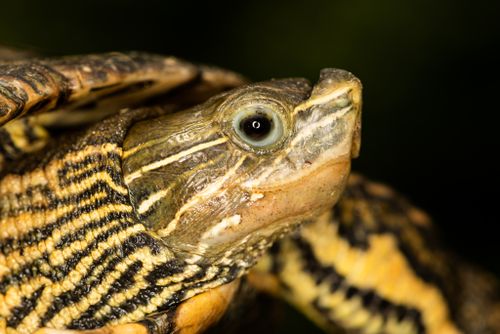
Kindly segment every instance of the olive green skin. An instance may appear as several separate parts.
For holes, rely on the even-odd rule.
[[[125,140],[123,165],[125,181],[129,187],[132,201],[142,221],[160,236],[167,246],[180,257],[192,259],[219,260],[224,257],[252,264],[256,255],[251,250],[256,248],[260,252],[276,239],[298,224],[335,203],[344,187],[350,167],[350,159],[357,154],[359,147],[359,136],[361,88],[358,80],[348,72],[328,69],[322,71],[319,82],[313,87],[304,79],[277,80],[245,86],[217,96],[190,110],[166,115],[160,118],[141,122],[132,127]],[[264,147],[254,145],[239,134],[233,122],[240,110],[267,109],[279,117],[282,135],[274,142]]]

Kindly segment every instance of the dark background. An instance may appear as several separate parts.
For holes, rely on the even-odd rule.
[[[447,244],[461,255],[499,274],[500,237],[497,233],[499,199],[498,136],[499,56],[493,49],[500,45],[500,1],[423,0],[415,1],[391,0],[296,1],[184,2],[152,1],[17,1],[0,2],[0,43],[34,50],[44,54],[55,55],[120,50],[142,50],[175,55],[194,61],[216,64],[239,71],[255,81],[272,77],[303,76],[315,80],[321,67],[340,67],[354,72],[364,83],[363,143],[361,156],[354,164],[355,169],[373,178],[390,184],[405,194],[434,217]]]

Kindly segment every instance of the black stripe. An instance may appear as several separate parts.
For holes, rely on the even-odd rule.
[[[116,199],[121,204],[129,204],[127,198],[129,197],[116,191],[104,180],[95,180],[89,188],[85,188],[79,192],[71,194],[66,197],[57,197],[57,194],[47,185],[43,185],[27,188],[24,192],[12,194],[11,196],[16,197],[17,201],[13,202],[16,206],[7,210],[3,210],[0,215],[3,217],[12,217],[24,212],[38,212],[46,210],[52,210],[58,207],[70,204],[75,204],[88,199],[99,192],[105,192],[109,198]],[[46,205],[36,205],[30,202],[22,201],[29,191],[33,191],[37,190],[41,192],[48,204]]]
[[[52,281],[58,281],[66,277],[66,276],[79,262],[82,258],[89,255],[98,245],[98,243],[105,241],[118,232],[134,224],[134,220],[124,220],[123,222],[105,232],[98,235],[86,248],[76,252],[74,256],[66,261],[64,265],[51,267],[50,272],[42,272],[41,268],[49,264],[48,255],[46,252],[39,258],[27,263],[17,270],[16,271],[2,277],[0,281],[0,293],[5,293],[9,286],[21,283],[38,275],[44,276],[48,278]],[[122,219],[122,217],[127,217],[128,213],[112,212],[95,223],[98,224],[106,224],[115,219]],[[65,248],[63,244],[56,245],[56,249],[60,249]]]
[[[197,289],[212,282],[219,281],[220,285],[223,285],[233,281],[239,276],[244,268],[234,264],[235,265],[219,267],[216,273],[213,278],[206,280],[200,280],[206,274],[206,270],[207,269],[203,270],[203,275],[200,273],[182,282],[186,285],[186,288],[179,291],[173,294],[170,299],[165,301],[163,304],[158,307],[158,312],[165,311],[170,309],[179,303],[183,300],[186,293],[190,290]]]
[[[136,223],[131,214],[132,213],[126,212],[117,211],[108,213],[107,215],[96,221],[88,222],[78,229],[69,234],[64,235],[55,246],[56,249],[63,249],[68,245],[78,240],[83,240],[87,233],[94,230],[105,226],[109,224],[113,221],[120,220],[119,226],[119,231]],[[108,232],[104,231],[95,238],[100,238]]]
[[[162,265],[155,268],[144,278],[151,285],[156,284],[160,279],[172,276],[176,274],[182,273],[186,265],[181,264],[178,260],[172,260]]]
[[[427,283],[437,286],[443,295],[453,320],[457,320],[459,302],[455,299],[459,291],[455,278],[457,268],[453,266],[440,267],[445,273],[438,271],[438,264],[434,267],[420,261],[417,254],[418,250],[414,249],[404,238],[409,233],[417,234],[425,246],[427,251],[435,254],[436,258],[446,256],[437,237],[436,231],[429,227],[413,224],[407,213],[413,208],[404,198],[396,193],[385,195],[374,194],[368,190],[368,181],[360,181],[347,187],[344,192],[343,197],[332,210],[333,217],[332,222],[338,225],[339,236],[348,241],[351,247],[365,250],[369,248],[369,239],[371,235],[389,234],[395,238],[398,249],[404,256],[410,266],[417,276]],[[365,223],[357,206],[352,207],[352,201],[362,203],[367,206],[374,219],[373,225]],[[343,214],[344,210],[352,214],[352,219],[346,219]]]
[[[124,186],[123,179],[121,175],[120,162],[120,156],[115,152],[107,152],[106,154],[102,153],[97,153],[87,156],[83,159],[77,162],[66,162],[58,171],[59,184],[64,185],[72,183],[77,183],[82,180],[91,176],[96,172],[107,171],[116,184]],[[76,176],[67,177],[69,173],[73,173],[86,168],[93,163],[98,163],[98,165]]]
[[[124,271],[118,279],[112,283],[106,295],[103,295],[99,303],[95,305],[90,306],[88,310],[82,314],[81,314],[79,318],[72,321],[67,328],[72,329],[92,329],[105,326],[104,325],[108,322],[101,319],[96,319],[93,315],[96,310],[96,306],[99,305],[99,309],[102,305],[106,305],[113,296],[114,295],[123,291],[132,286],[135,282],[134,275],[139,271],[143,264],[139,261],[136,261],[129,266],[126,271]],[[128,313],[125,309],[118,313],[122,316]]]
[[[134,311],[139,305],[146,305],[150,299],[162,291],[165,287],[153,285],[140,290],[132,299],[125,302],[117,307],[113,307],[111,312],[101,319],[95,319],[95,313],[99,311],[102,307],[106,306],[111,294],[107,294],[108,297],[104,296],[99,302],[89,307],[84,313],[80,314],[79,318],[72,321],[68,328],[73,329],[83,329],[101,327],[110,321],[118,318],[128,313],[126,310]],[[91,323],[93,327],[86,327]]]
[[[99,172],[106,172],[110,177],[115,184],[119,186],[125,187],[125,185],[122,180],[123,180],[122,175],[120,170],[113,166],[109,162],[106,165],[102,164],[84,172],[77,174],[79,175],[59,179],[61,186],[77,183],[89,178],[95,174]]]
[[[7,275],[3,276],[0,281],[0,293],[5,294],[10,286],[15,285],[21,284],[25,281],[38,275],[42,275],[48,277],[49,279],[52,278],[51,273],[45,273],[41,269],[49,264],[48,253],[44,252],[41,257],[28,264],[24,265],[16,271]]]
[[[113,257],[99,275],[91,275],[87,274],[82,280],[77,283],[74,289],[68,291],[58,297],[58,302],[52,305],[42,317],[43,326],[48,322],[64,307],[78,302],[86,296],[94,286],[101,284],[108,274],[114,270],[117,265],[138,249],[147,247],[151,250],[153,254],[158,254],[160,247],[157,240],[145,233],[141,233],[131,236],[121,244],[111,249],[109,254],[115,257]],[[100,301],[96,304],[91,306],[86,312],[92,314],[106,304],[111,293],[109,291],[106,295],[102,296]],[[106,253],[103,258],[98,258],[98,262],[103,262],[108,255]],[[93,269],[99,265],[96,260],[91,266]],[[117,293],[116,287],[112,293]]]
[[[71,272],[84,257],[88,256],[91,252],[97,248],[99,244],[110,239],[121,231],[134,224],[133,222],[127,221],[123,221],[123,223],[113,227],[103,233],[96,236],[85,248],[81,250],[76,252],[71,258],[67,259],[63,265],[53,267],[53,271],[58,274],[57,277],[59,280],[65,278],[65,276]]]
[[[147,305],[153,297],[160,293],[167,286],[160,286],[152,284],[146,288],[142,289],[134,296],[130,299],[125,301],[117,307],[113,307],[105,316],[97,320],[94,319],[95,313],[101,308],[106,305],[102,300],[100,305],[95,305],[84,314],[79,319],[75,319],[68,328],[77,329],[82,329],[86,324],[93,323],[96,327],[100,327],[129,313],[141,306]],[[183,281],[183,288],[176,292],[161,305],[157,308],[156,312],[162,312],[170,309],[181,302],[184,298],[185,294],[192,289],[196,289],[215,281],[220,281],[221,285],[229,282],[235,279],[243,269],[234,265],[230,267],[219,267],[217,272],[213,278],[206,280],[201,280],[205,275],[208,268],[204,268],[194,276]]]
[[[271,257],[271,263],[270,274],[271,272],[274,276],[275,275],[282,271],[283,268],[283,264],[281,260],[280,262],[280,258],[279,255],[281,251],[281,245],[279,242],[275,242],[269,249],[267,254]]]
[[[43,286],[35,291],[30,297],[23,297],[20,305],[16,307],[11,310],[11,316],[7,320],[7,327],[16,328],[22,321],[22,320],[34,310],[43,291],[45,287]]]
[[[74,289],[54,298],[51,305],[49,306],[47,310],[40,318],[41,326],[45,326],[60,310],[71,304],[72,300],[79,301],[78,295],[82,296],[87,295],[91,288],[101,283],[105,275],[115,268],[116,265],[122,261],[122,258],[113,255],[117,247],[110,248],[112,249],[107,249],[92,263],[92,267],[90,269],[82,279],[82,280],[77,283]],[[96,274],[98,267],[108,260],[111,256],[115,256],[114,258],[110,260],[105,268],[97,275]]]
[[[341,289],[348,300],[356,296],[362,300],[364,308],[372,313],[382,315],[385,321],[387,320],[389,315],[394,315],[398,321],[406,320],[412,322],[415,326],[419,334],[427,333],[422,318],[421,312],[413,307],[394,303],[389,300],[382,297],[375,291],[371,289],[365,289],[350,285],[346,278],[337,272],[334,267],[329,266],[325,266],[317,259],[311,246],[307,241],[298,236],[294,236],[292,240],[300,252],[303,262],[303,269],[315,279],[317,285],[327,281],[330,285],[330,291],[333,293]],[[326,309],[318,309],[318,311],[324,314]]]
[[[37,140],[41,138],[34,132],[35,126],[31,125],[28,118],[24,118],[22,119],[21,119],[23,126],[23,133],[29,144],[32,144],[37,141]]]
[[[27,233],[17,238],[5,238],[0,245],[0,250],[2,254],[7,255],[16,250],[24,248],[35,243],[46,239],[51,235],[53,231],[59,228],[63,225],[85,214],[88,214],[108,204],[122,204],[129,205],[128,197],[116,192],[104,181],[98,181],[89,188],[80,193],[59,199],[55,198],[50,199],[50,194],[46,194],[49,199],[48,209],[54,209],[59,206],[67,205],[73,203],[80,203],[97,193],[103,191],[107,194],[104,198],[98,199],[94,202],[83,206],[78,206],[73,210],[60,217],[53,223],[32,229]],[[33,206],[31,212],[42,211],[46,208],[41,208]]]

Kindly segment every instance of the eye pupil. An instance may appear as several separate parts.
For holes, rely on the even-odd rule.
[[[253,115],[242,120],[240,124],[240,128],[245,134],[247,136],[253,140],[261,140],[265,138],[271,132],[273,125],[272,120],[263,115]]]

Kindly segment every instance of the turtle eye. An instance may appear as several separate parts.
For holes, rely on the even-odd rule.
[[[237,135],[246,143],[256,148],[266,148],[280,141],[283,135],[283,122],[280,114],[268,107],[261,105],[252,105],[240,108],[234,115],[232,126]]]

